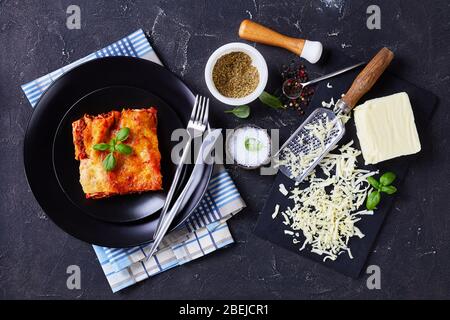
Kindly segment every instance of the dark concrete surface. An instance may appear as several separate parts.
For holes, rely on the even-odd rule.
[[[353,298],[450,298],[450,214],[447,202],[450,190],[449,125],[450,47],[449,2],[409,0],[395,1],[347,1],[343,0],[279,1],[258,0],[234,1],[119,1],[66,0],[61,1],[0,0],[0,260],[0,298],[67,299],[109,298],[116,299],[157,299],[170,298],[207,299],[230,298],[302,299]],[[359,60],[369,58],[380,46],[387,46],[396,51],[397,58],[391,69],[394,73],[436,94],[441,101],[430,125],[432,140],[425,142],[429,147],[412,166],[394,210],[388,218],[368,262],[381,267],[381,290],[367,290],[365,274],[358,280],[349,279],[255,237],[252,232],[269,190],[273,178],[257,176],[257,172],[229,169],[249,207],[229,222],[236,242],[233,246],[145,281],[118,294],[112,294],[90,245],[68,236],[50,221],[41,210],[27,185],[22,163],[22,145],[27,123],[32,110],[20,89],[20,85],[82,57],[140,28],[146,30],[154,47],[167,67],[185,80],[194,91],[207,94],[203,76],[203,68],[210,53],[222,44],[238,40],[237,31],[240,21],[249,17],[287,34],[321,40],[328,49],[341,51]],[[252,116],[248,121],[266,127],[295,126],[299,120],[294,112],[273,111],[254,102]],[[278,70],[294,56],[280,49],[256,45],[268,61],[270,72],[269,89],[274,90],[279,86]],[[366,7],[374,2],[381,7],[381,30],[370,31],[366,27]],[[81,6],[82,30],[67,30],[65,9],[71,4]],[[82,273],[82,289],[70,291],[66,286],[66,267],[74,264],[79,265]],[[225,106],[214,102],[212,115],[220,126],[233,127],[244,122],[223,113]]]

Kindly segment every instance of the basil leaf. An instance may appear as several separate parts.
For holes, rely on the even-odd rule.
[[[119,141],[124,141],[128,138],[130,130],[129,128],[125,127],[120,129],[116,136],[116,139]]]
[[[381,191],[390,195],[391,195],[397,192],[397,188],[394,186],[390,185],[388,186],[382,186],[380,190]]]
[[[393,172],[386,172],[380,177],[380,181],[381,185],[386,186],[390,185],[390,184],[395,180],[396,176]]]
[[[263,144],[258,140],[254,138],[246,138],[244,142],[244,143],[246,150],[253,152],[255,152],[260,151],[263,146]]]
[[[376,189],[380,189],[380,183],[373,177],[371,176],[367,178],[368,183],[373,187]]]
[[[283,107],[283,104],[279,98],[266,92],[267,91],[263,91],[261,95],[259,96],[259,100],[266,105],[270,107],[275,109],[279,109]]]
[[[112,171],[116,166],[116,160],[112,152],[108,154],[103,161],[103,165],[106,171]]]
[[[226,113],[231,113],[235,115],[236,117],[241,118],[248,118],[248,117],[250,114],[250,107],[247,105],[241,105],[243,106],[238,106],[233,109],[223,111]]]
[[[115,146],[117,142],[116,138],[112,138],[109,143],[109,150],[110,152],[114,152],[115,150]]]
[[[120,152],[120,153],[128,155],[132,153],[132,148],[130,146],[121,143],[115,146],[116,151]]]
[[[94,150],[101,151],[105,151],[109,149],[110,147],[110,145],[106,143],[98,143],[100,144],[95,144],[93,147]]]
[[[381,199],[381,196],[379,191],[377,189],[376,191],[372,191],[368,196],[366,202],[366,208],[369,210],[374,210],[379,203]]]

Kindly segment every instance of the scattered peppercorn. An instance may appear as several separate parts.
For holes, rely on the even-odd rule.
[[[305,66],[301,63],[293,60],[287,65],[283,65],[281,74],[283,83],[290,79],[289,84],[293,90],[298,90],[299,83],[308,82],[308,75]],[[282,102],[285,108],[291,107],[297,110],[302,115],[309,104],[311,100],[314,93],[314,87],[308,86],[303,89],[299,97],[295,99],[291,99],[283,95]]]

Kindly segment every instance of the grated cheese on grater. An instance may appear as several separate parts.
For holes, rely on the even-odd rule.
[[[322,119],[316,122],[312,122],[305,125],[304,129],[308,131],[307,137],[303,133],[296,138],[297,145],[308,145],[308,147],[300,150],[297,154],[288,147],[283,150],[280,157],[276,162],[275,167],[286,166],[290,171],[290,178],[295,179],[302,175],[325,151],[327,147],[329,137],[333,135],[333,131],[337,122],[340,121],[344,124],[351,118],[346,115],[339,114],[335,120],[328,119],[324,113],[326,119],[323,123]]]
[[[282,158],[278,159],[275,168],[283,165],[289,168],[291,172],[291,178],[294,179],[301,175],[324,151],[326,148],[326,140],[331,133],[335,125],[335,121],[331,121],[327,118],[324,124],[321,119],[318,121],[313,123],[309,123],[304,127],[309,133],[306,138],[303,134],[296,138],[299,145],[309,144],[310,148],[303,150],[298,154],[295,153],[287,147],[282,152]],[[319,143],[308,143],[307,140],[314,140]]]
[[[361,238],[365,236],[355,225],[363,215],[372,215],[373,211],[356,211],[364,202],[370,187],[366,180],[370,176],[375,175],[377,172],[357,168],[357,158],[362,152],[352,147],[353,141],[339,148],[340,153],[331,153],[325,156],[318,166],[324,174],[324,178],[317,177],[315,170],[304,180],[310,183],[305,189],[295,185],[288,198],[293,200],[294,205],[281,212],[285,225],[289,225],[293,231],[302,231],[305,240],[299,250],[304,250],[307,245],[311,245],[311,252],[325,256],[323,260],[336,260],[339,255],[346,252],[350,258],[354,258],[348,245],[349,239],[355,236]],[[293,243],[299,242],[294,233]]]

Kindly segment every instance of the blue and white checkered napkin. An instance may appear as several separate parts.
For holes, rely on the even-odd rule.
[[[124,249],[93,246],[103,270],[114,293],[115,292],[154,275],[208,254],[233,242],[226,220],[246,207],[232,179],[222,166],[216,166],[209,185],[204,197],[195,211],[183,227],[167,235],[163,240],[156,254],[147,261],[146,255],[150,249],[148,245]],[[162,64],[149,43],[143,31],[139,30],[111,45],[56,71],[50,73],[22,86],[22,90],[33,107],[37,104],[40,97],[51,84],[59,77],[66,72],[82,63],[93,59],[110,56],[131,56],[145,59]]]

